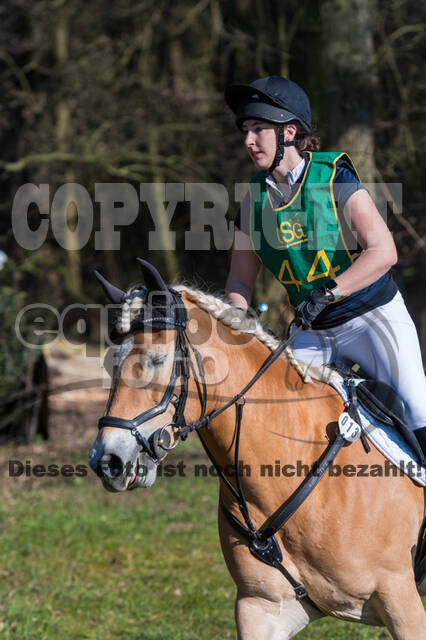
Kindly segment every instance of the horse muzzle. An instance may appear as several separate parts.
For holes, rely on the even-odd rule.
[[[97,472],[101,479],[105,489],[114,492],[130,490],[137,488],[147,488],[153,485],[157,476],[157,465],[150,457],[143,453],[138,454],[135,461],[125,461],[119,456],[113,453],[106,453],[101,458],[97,467]]]
[[[166,456],[170,449],[171,437],[166,428],[162,427],[145,437],[140,434],[138,439],[130,438],[131,434],[112,429],[97,438],[90,452],[89,459],[90,466],[102,481],[104,488],[110,491],[123,491],[140,487],[150,487],[155,481],[157,473],[157,462]]]

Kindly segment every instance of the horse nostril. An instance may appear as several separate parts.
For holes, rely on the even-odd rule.
[[[102,457],[100,461],[100,468],[102,473],[112,478],[116,478],[123,474],[123,465],[122,461],[119,457],[114,454],[107,454]]]

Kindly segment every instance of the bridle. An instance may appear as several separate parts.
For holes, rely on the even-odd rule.
[[[176,447],[181,439],[185,439],[186,435],[181,430],[186,426],[184,414],[188,393],[188,382],[192,371],[196,382],[201,404],[201,411],[200,420],[204,419],[207,400],[207,389],[204,370],[201,356],[189,339],[186,332],[187,318],[186,310],[181,298],[181,294],[172,288],[168,288],[168,298],[164,299],[165,305],[156,304],[149,307],[149,314],[145,304],[150,293],[146,287],[132,293],[132,298],[139,297],[142,301],[143,305],[141,314],[132,321],[128,335],[142,330],[146,331],[161,330],[177,330],[171,378],[159,404],[142,412],[130,420],[106,414],[98,420],[98,428],[111,427],[129,430],[136,440],[141,449],[145,453],[156,463],[169,451]],[[172,421],[155,431],[147,438],[140,433],[139,427],[150,420],[166,412],[170,404],[174,405],[175,411]],[[168,431],[169,427],[176,430],[177,439],[174,445],[170,446],[171,437]],[[194,354],[198,370],[198,375],[190,356],[190,349]],[[179,378],[181,383],[179,396],[175,391]],[[118,337],[118,333],[113,331],[110,337],[114,340]]]

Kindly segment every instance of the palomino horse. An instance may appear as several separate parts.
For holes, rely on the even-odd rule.
[[[239,639],[285,640],[293,637],[312,620],[328,615],[344,620],[385,626],[396,640],[419,640],[426,637],[426,616],[419,593],[426,584],[416,585],[413,567],[418,535],[424,515],[424,491],[405,476],[380,474],[386,460],[374,448],[367,454],[359,440],[341,449],[335,462],[352,473],[327,474],[276,535],[283,558],[282,562],[293,578],[304,586],[309,597],[297,597],[292,586],[277,569],[260,561],[250,553],[246,538],[219,509],[219,532],[224,558],[237,588],[235,613]],[[151,296],[152,291],[167,291],[158,273],[147,263],[143,264],[146,288],[122,293],[103,279],[102,283],[113,301],[123,303],[115,332],[120,344],[111,393],[98,436],[91,450],[91,465],[109,491],[120,491],[150,486],[155,482],[157,464],[180,439],[183,424],[199,427],[198,435],[220,468],[228,470],[234,461],[236,422],[232,406],[222,412],[209,424],[199,418],[225,405],[235,393],[244,388],[279,343],[256,319],[244,319],[227,303],[218,298],[183,286],[178,287],[188,322],[183,335],[182,311],[174,315]],[[252,471],[229,479],[235,487],[238,481],[246,501],[249,516],[256,529],[287,500],[301,482],[301,474],[293,470],[316,462],[335,436],[335,425],[344,403],[333,389],[323,382],[303,383],[301,368],[288,351],[274,362],[246,393],[239,449],[240,458]],[[242,522],[237,498],[221,479],[220,499],[230,513]],[[260,465],[274,465],[280,459],[280,473],[259,473]],[[358,475],[357,469],[374,469],[376,473]]]

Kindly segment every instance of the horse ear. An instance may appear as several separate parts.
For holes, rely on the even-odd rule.
[[[136,258],[141,268],[145,283],[149,291],[154,292],[163,292],[166,294],[165,297],[167,302],[172,302],[173,298],[169,291],[167,286],[164,282],[161,276],[155,267],[148,262],[140,258]]]
[[[94,275],[98,279],[108,298],[115,304],[121,304],[125,297],[125,292],[116,287],[107,281],[97,270],[93,270]]]

